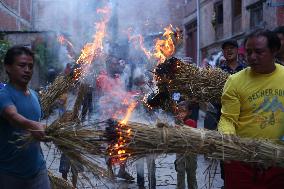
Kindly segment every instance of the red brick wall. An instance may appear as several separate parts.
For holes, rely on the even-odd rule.
[[[16,18],[13,17],[9,15],[2,11],[0,11],[0,30],[17,30],[17,25]]]
[[[31,23],[32,17],[32,11],[31,4],[32,0],[3,0],[3,2],[8,8],[3,7],[0,11],[0,30],[16,30],[29,29],[30,26],[26,23],[24,22],[17,16],[12,13],[13,12],[20,16],[23,19],[30,23]]]
[[[14,11],[18,12],[18,1],[20,0],[2,0],[5,4],[9,6],[9,8],[14,9]]]
[[[31,0],[20,0],[20,13],[21,17],[30,22],[31,22],[32,11],[31,8]]]

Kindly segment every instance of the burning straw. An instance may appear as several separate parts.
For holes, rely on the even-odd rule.
[[[110,172],[99,166],[100,162],[98,160],[99,157],[104,157],[104,151],[102,150],[103,142],[100,138],[100,133],[97,132],[94,127],[87,128],[82,125],[79,120],[78,115],[81,104],[86,91],[86,85],[81,83],[79,93],[76,99],[72,112],[67,111],[58,119],[53,122],[46,130],[47,139],[53,142],[54,144],[69,160],[73,169],[74,169],[78,172],[82,172],[84,170],[93,174],[93,176],[98,178],[102,177],[111,180],[112,176]],[[83,177],[87,180],[89,184],[94,188],[89,177],[82,173]]]
[[[229,75],[229,74],[225,72],[220,69],[204,68],[199,68],[194,65],[186,63],[176,58],[173,57],[158,65],[155,70],[155,78],[160,94],[164,94],[170,98],[171,98],[174,93],[180,93],[182,98],[186,100],[191,100],[194,98],[201,102],[220,102],[223,87]]]
[[[114,132],[108,132],[107,136],[111,136],[112,140],[118,140],[121,136],[125,142],[125,145],[112,148],[110,152],[123,150],[124,153],[112,157],[114,158],[131,157],[137,157],[152,153],[158,154],[171,153],[184,153],[203,154],[208,157],[223,160],[234,160],[246,162],[251,162],[267,164],[272,162],[283,167],[284,155],[284,146],[276,141],[262,140],[255,140],[247,138],[239,138],[236,136],[223,135],[216,131],[200,129],[196,129],[185,126],[178,127],[168,127],[162,124],[162,127],[158,128],[152,127],[139,123],[126,123],[128,124],[123,126],[117,124],[116,128],[112,130]]]
[[[53,83],[49,86],[47,91],[43,92],[41,96],[40,97],[41,107],[43,112],[46,118],[50,113],[50,109],[54,103],[57,98],[59,97],[69,89],[73,85],[75,80],[74,80],[72,76],[58,76]]]
[[[51,188],[54,189],[76,189],[72,186],[66,181],[65,180],[54,175],[49,171],[48,172],[48,176],[51,184]]]
[[[65,122],[61,123],[59,120],[50,125],[46,130],[47,139],[53,142],[53,143],[70,161],[71,165],[76,171],[81,172],[83,171],[92,174],[92,178],[94,177],[99,178],[103,178],[109,180],[113,179],[111,173],[102,167],[99,158],[103,158],[105,154],[103,149],[104,143],[99,134],[95,129],[83,127],[79,122]],[[90,176],[86,176],[83,172],[82,175],[92,187]],[[60,120],[69,120],[65,117],[72,117],[72,113],[68,114]]]

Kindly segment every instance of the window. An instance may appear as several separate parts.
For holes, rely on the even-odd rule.
[[[219,2],[215,4],[215,8],[216,18],[217,24],[223,24],[223,3],[221,2]]]
[[[242,24],[241,22],[242,18],[241,19],[242,15],[242,0],[233,0],[232,3],[232,28],[233,34],[234,34],[238,33],[242,31],[242,26],[241,28]]]
[[[261,27],[263,24],[263,1],[258,1],[258,2],[251,5],[246,8],[250,11],[250,28],[253,29],[259,27]]]
[[[233,17],[237,17],[241,15],[242,13],[242,0],[233,0],[232,8],[233,12]]]
[[[216,18],[216,24],[215,28],[216,34],[216,38],[219,39],[223,37],[223,3],[224,2],[220,1],[214,4],[214,10]]]
[[[193,62],[196,62],[197,60],[197,22],[196,20],[190,23],[185,25],[186,38],[185,42],[186,52],[186,56],[192,58]]]

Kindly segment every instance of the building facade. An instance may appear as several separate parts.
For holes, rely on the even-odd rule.
[[[243,38],[251,31],[260,28],[264,28],[272,30],[276,27],[284,24],[284,5],[283,0],[210,0],[200,0],[200,14],[199,18],[200,24],[200,41],[201,59],[211,55],[213,53],[220,50],[220,45],[224,40],[232,38],[238,40],[239,44],[242,45]],[[197,48],[196,50],[197,34],[197,9],[196,0],[183,0],[184,7],[182,7],[184,14],[183,23],[185,38],[185,47],[186,55],[192,57],[196,61]]]
[[[9,31],[22,30],[20,31],[27,30],[32,30],[33,28],[33,10],[32,1],[34,0],[1,0],[0,3],[0,31]]]

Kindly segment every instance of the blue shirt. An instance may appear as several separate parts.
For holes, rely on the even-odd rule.
[[[18,90],[9,84],[7,84],[4,88],[0,89],[0,173],[9,175],[21,178],[30,178],[34,177],[37,173],[45,168],[45,163],[44,159],[40,145],[40,142],[36,141],[30,143],[24,147],[20,148],[16,148],[24,143],[15,142],[18,138],[17,134],[25,134],[29,132],[26,130],[12,126],[8,122],[2,115],[3,110],[8,106],[13,105],[17,108],[17,112],[26,118],[35,121],[39,121],[41,117],[41,110],[38,98],[34,90],[30,90],[30,95],[24,95],[23,91]]]

